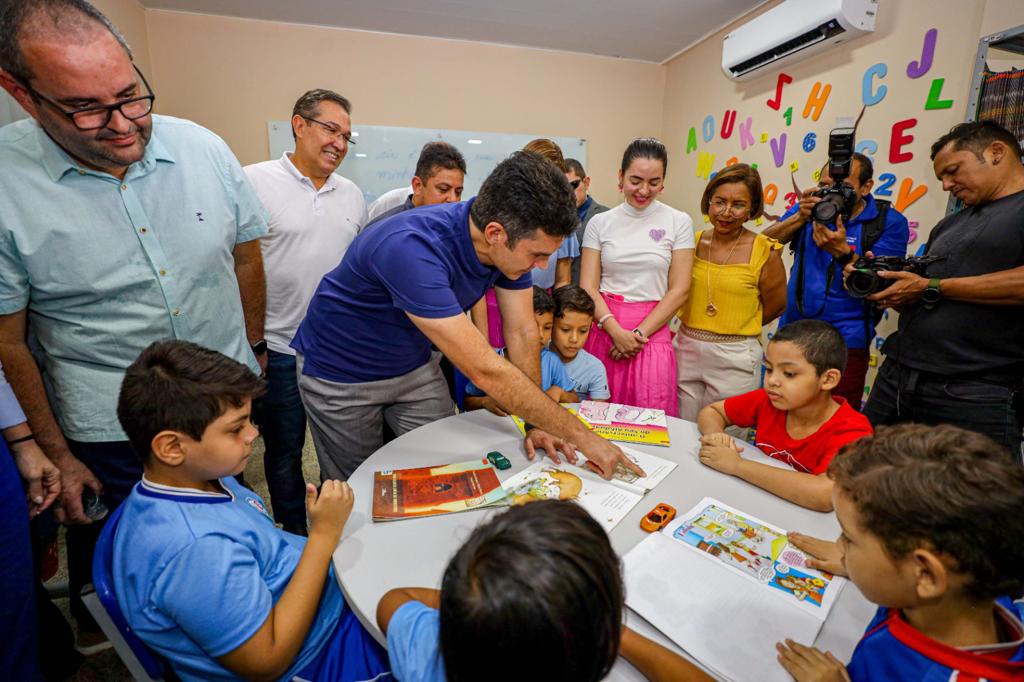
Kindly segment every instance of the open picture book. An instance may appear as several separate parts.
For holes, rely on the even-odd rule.
[[[575,465],[563,461],[560,465],[550,461],[537,462],[503,482],[513,504],[522,504],[543,499],[571,500],[579,504],[599,522],[606,531],[611,531],[643,498],[645,494],[663,480],[677,465],[673,462],[624,447],[625,455],[644,469],[647,475],[642,478],[620,465],[611,480],[605,480],[586,467],[586,458],[579,454]]]
[[[578,407],[565,407],[599,435],[613,441],[662,446],[670,446],[666,415],[664,410],[637,407],[614,403],[591,401],[582,401]],[[511,415],[512,420],[525,436],[525,423],[519,416]]]
[[[658,533],[653,533],[623,557],[628,606],[721,678],[735,680],[790,680],[789,675],[775,663],[775,643],[787,638],[812,646],[846,579],[806,567],[806,555],[788,542],[785,531],[712,498],[705,498]]]

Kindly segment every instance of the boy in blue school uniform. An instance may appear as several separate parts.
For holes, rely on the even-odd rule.
[[[830,465],[836,513],[843,532],[837,544],[793,534],[790,541],[818,558],[810,566],[849,577],[865,596],[880,607],[845,668],[830,654],[788,640],[779,646],[779,661],[798,682],[814,680],[900,680],[1018,682],[1024,679],[1024,602],[1018,601],[1024,593],[1024,469],[988,437],[949,425],[936,427],[906,424],[879,428],[875,436],[862,439],[847,447]]]
[[[547,395],[557,402],[575,402],[579,399],[573,389],[573,384],[565,367],[557,355],[547,347],[552,335],[553,319],[555,305],[550,293],[534,285],[533,290],[533,308],[539,334],[540,345],[541,387]],[[507,416],[506,412],[493,400],[471,382],[466,385],[464,403],[467,410],[483,408],[500,416]]]
[[[250,421],[252,400],[263,392],[263,382],[247,367],[215,351],[182,341],[162,341],[150,345],[126,371],[118,402],[118,418],[143,464],[144,474],[127,499],[114,539],[112,575],[118,602],[130,626],[143,641],[167,661],[181,680],[277,679],[282,680],[391,680],[384,651],[364,630],[346,604],[331,569],[331,557],[353,505],[353,493],[345,482],[325,480],[319,493],[307,485],[306,506],[311,526],[308,539],[277,529],[259,497],[232,478],[244,470],[258,432]]]
[[[608,385],[607,370],[601,361],[583,348],[592,328],[595,311],[595,305],[589,294],[578,285],[568,285],[555,290],[553,295],[554,305],[554,323],[551,335],[551,347],[563,363],[579,399],[606,402],[611,398]]]

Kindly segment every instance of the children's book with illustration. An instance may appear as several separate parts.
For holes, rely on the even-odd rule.
[[[587,426],[606,439],[615,441],[668,447],[670,443],[666,416],[664,410],[637,407],[614,403],[591,401],[582,401],[578,407],[569,407],[570,412],[576,414]],[[525,422],[517,416],[512,415],[512,419],[525,436]]]
[[[628,459],[639,466],[645,473],[642,477],[620,463],[616,467],[612,476],[613,480],[627,485],[629,489],[641,494],[645,494],[660,483],[676,468],[677,464],[669,460],[642,452],[621,444],[620,448]],[[576,466],[585,468],[588,460],[583,453],[577,451],[577,461]]]
[[[486,458],[471,461],[427,467],[379,471],[374,473],[372,512],[373,521],[386,521],[452,513],[506,504],[506,492],[498,478],[496,471]]]
[[[570,500],[580,504],[607,532],[615,527],[643,497],[644,491],[621,481],[607,481],[587,470],[564,463],[537,462],[505,481],[504,485],[509,495],[511,504],[525,504],[539,500],[552,499]]]
[[[808,567],[805,554],[787,541],[786,531],[711,498],[706,498],[661,530],[645,539],[624,557],[627,604],[703,664],[725,679],[789,680],[789,675],[775,663],[775,643],[787,637],[808,645],[812,645],[846,580]],[[728,639],[743,646],[725,647],[721,635],[729,632]]]

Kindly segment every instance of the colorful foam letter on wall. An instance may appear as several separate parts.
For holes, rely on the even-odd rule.
[[[925,107],[926,110],[947,109],[953,107],[953,99],[941,100],[941,94],[945,79],[943,78],[936,78],[932,82],[926,102]]]
[[[723,117],[722,125],[720,134],[722,139],[728,139],[731,135],[733,131],[737,115],[735,110],[726,110],[726,111]]]
[[[778,187],[773,183],[769,183],[764,189],[764,203],[767,205],[774,205],[778,195]]]
[[[922,56],[920,61],[911,61],[908,65],[906,70],[908,77],[915,79],[925,75],[931,68],[933,61],[938,31],[936,28],[931,28],[925,33],[922,51]]]
[[[700,152],[699,154],[696,173],[698,177],[708,179],[716,156],[717,155],[706,152]]]
[[[785,73],[781,73],[778,75],[775,96],[767,101],[767,105],[771,108],[777,111],[780,110],[783,86],[793,81],[792,77]]]
[[[752,146],[755,142],[754,138],[751,131],[752,127],[752,117],[748,116],[745,122],[741,122],[739,128],[741,151],[746,150],[748,146]]]
[[[831,84],[826,84],[822,88],[822,84],[819,80],[813,87],[809,95],[803,111],[802,116],[805,119],[811,116],[813,121],[817,122],[824,108],[832,88]]]
[[[798,162],[794,160],[790,163],[789,167],[790,173],[794,173],[799,170],[799,166]]]
[[[767,143],[769,139],[769,135],[767,132],[763,132],[760,136],[760,142],[763,143]]]
[[[786,208],[787,210],[791,208],[796,204],[799,199],[798,195],[794,192],[790,192],[785,195],[784,199],[786,202]]]
[[[697,149],[698,147],[695,127],[691,127],[688,133],[686,153],[688,154]]]
[[[770,144],[776,168],[784,165],[787,139],[787,133],[782,133],[777,139],[775,138],[771,139]]]
[[[728,159],[725,163],[726,168],[733,165],[737,164],[739,161],[738,157],[734,156]]]
[[[813,171],[812,176],[812,180],[816,183],[820,180],[822,168],[817,168]]]
[[[870,156],[874,155],[877,151],[878,147],[877,142],[869,139],[867,140],[861,140],[856,144],[855,151]]]
[[[906,131],[917,125],[917,118],[911,118],[894,123],[892,127],[889,155],[889,161],[891,164],[902,163],[911,160],[914,155],[910,152],[906,152],[902,151],[902,147],[914,141],[914,135],[905,134]]]
[[[873,194],[878,197],[887,197],[892,196],[892,187],[896,180],[896,176],[891,173],[884,173],[879,176],[878,180],[879,184],[874,187]]]
[[[816,146],[816,133],[810,132],[805,135],[802,144],[803,151],[809,153],[813,151]]]
[[[702,127],[702,134],[704,142],[710,142],[712,139],[714,134],[715,122],[713,115],[709,115],[703,120]]]
[[[927,193],[927,185],[914,186],[914,180],[908,177],[902,181],[894,206],[901,213]]]
[[[919,226],[918,221],[908,221],[909,233],[909,242],[907,243],[912,243],[916,241],[919,235],[917,230]]]
[[[865,106],[871,106],[877,104],[883,100],[887,93],[887,86],[881,84],[875,91],[873,88],[873,80],[876,76],[880,79],[887,75],[887,65],[884,63],[877,63],[868,68],[864,73],[862,85],[862,101]]]
[[[792,121],[792,114],[794,108],[790,107],[784,112],[783,117],[786,121],[787,126],[791,125]]]

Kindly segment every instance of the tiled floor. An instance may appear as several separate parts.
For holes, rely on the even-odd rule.
[[[83,678],[92,672],[92,679],[101,680],[105,682],[130,682],[132,678],[113,650],[107,650],[88,659],[83,666]],[[253,455],[249,462],[245,472],[245,481],[259,494],[270,509],[270,501],[263,469],[263,446],[261,438],[255,443]],[[303,468],[306,481],[319,483],[319,469],[311,439],[307,433],[306,445],[303,454]],[[60,543],[61,559],[60,569],[48,585],[66,584],[67,578],[62,534]],[[70,621],[67,597],[54,600]]]

